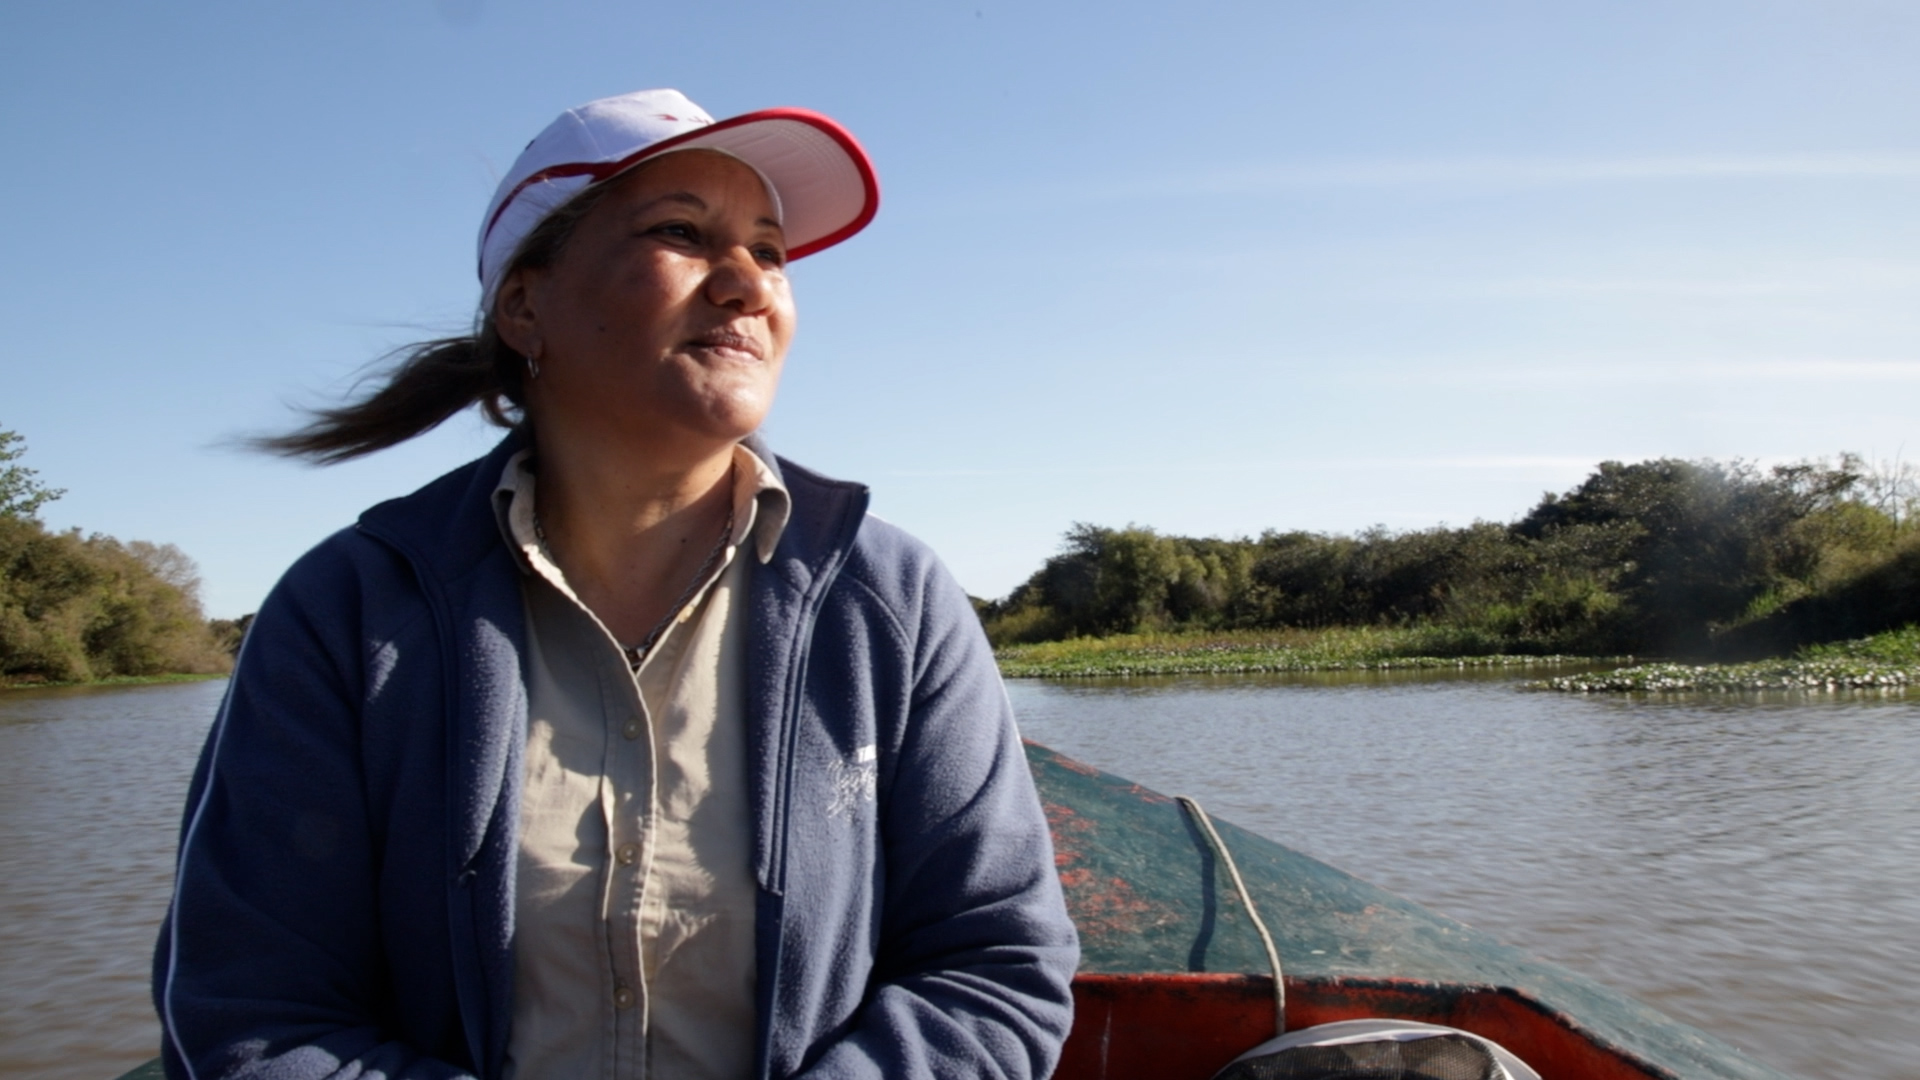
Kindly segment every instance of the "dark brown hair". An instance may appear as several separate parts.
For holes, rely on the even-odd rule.
[[[392,447],[429,431],[466,408],[477,405],[492,423],[509,428],[524,421],[526,361],[499,336],[492,311],[483,312],[474,333],[425,341],[398,349],[383,359],[386,369],[371,392],[338,406],[309,408],[310,421],[294,431],[247,440],[253,448],[326,465],[336,464]],[[548,267],[560,257],[579,222],[593,209],[609,185],[601,182],[591,186],[548,216],[530,233],[507,271]]]

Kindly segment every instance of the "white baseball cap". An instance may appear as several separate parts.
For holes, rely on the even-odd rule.
[[[754,167],[768,184],[781,217],[790,259],[812,254],[854,235],[875,216],[879,199],[877,177],[865,151],[848,131],[824,115],[794,107],[763,110],[717,121],[675,89],[655,89],[596,100],[565,112],[530,142],[498,186],[483,220],[477,248],[483,312],[490,312],[500,280],[526,238],[549,214],[589,187],[612,178],[649,159],[676,150],[702,148],[723,151]]]

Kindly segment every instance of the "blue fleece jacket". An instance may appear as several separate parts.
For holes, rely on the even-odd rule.
[[[154,989],[171,1077],[500,1077],[512,1018],[514,868],[526,722],[525,627],[517,570],[496,526],[490,494],[519,435],[408,497],[378,505],[301,559],[271,593],[254,622],[190,787],[173,901],[157,944]],[[1077,942],[1063,907],[1048,834],[990,653],[966,597],[922,544],[866,514],[866,489],[780,463],[794,511],[770,564],[754,568],[748,595],[748,756],[757,885],[758,1077],[773,1078],[1046,1077],[1069,1025]]]

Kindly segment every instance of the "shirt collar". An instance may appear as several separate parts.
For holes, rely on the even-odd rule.
[[[738,547],[751,538],[756,556],[762,564],[769,562],[792,515],[791,495],[772,468],[755,452],[737,443],[734,448],[735,530],[728,543]],[[503,537],[523,572],[532,573],[545,558],[534,516],[536,479],[531,449],[521,449],[507,460],[493,494],[495,516]]]
[[[751,530],[757,557],[763,565],[771,560],[779,540],[791,517],[791,494],[772,469],[758,454],[741,444],[736,444],[734,458],[736,531],[733,543],[742,544]]]

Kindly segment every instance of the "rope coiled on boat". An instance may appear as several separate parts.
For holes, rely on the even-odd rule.
[[[1266,951],[1272,974],[1276,1036],[1285,1033],[1285,994],[1281,961],[1272,935],[1262,919],[1230,851],[1216,830],[1209,816],[1194,798],[1176,794],[1175,799],[1201,827],[1209,843],[1226,867],[1237,894]]]

